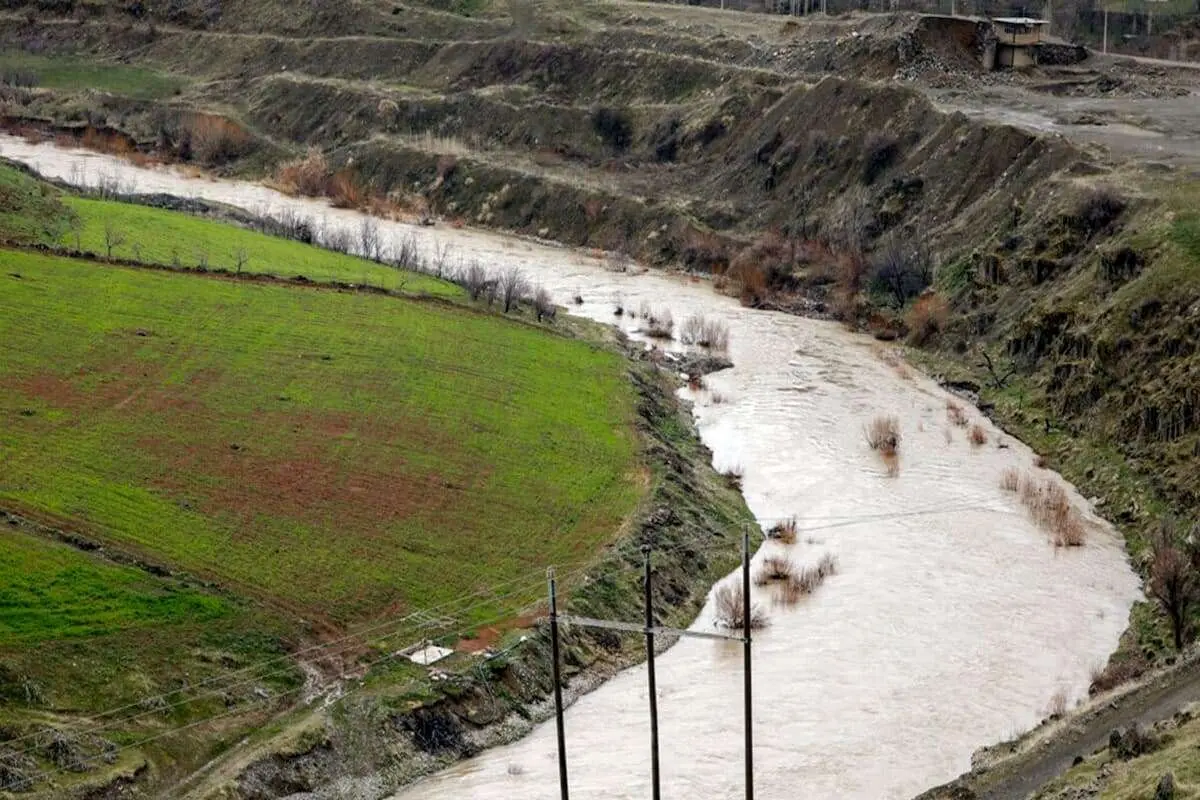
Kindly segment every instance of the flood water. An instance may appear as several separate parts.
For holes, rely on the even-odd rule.
[[[457,257],[477,258],[489,266],[518,265],[566,306],[577,292],[585,302],[569,311],[634,330],[642,321],[614,317],[614,303],[669,309],[677,323],[698,312],[728,323],[734,368],[708,377],[708,389],[693,394],[696,421],[719,469],[741,465],[746,502],[762,522],[796,515],[799,541],[790,547],[770,542],[755,557],[786,549],[798,564],[833,553],[840,571],[801,604],[782,610],[760,595],[770,621],[754,643],[756,782],[760,798],[906,798],[969,769],[971,751],[1033,727],[1060,692],[1072,702],[1085,695],[1090,673],[1115,648],[1139,589],[1121,545],[1109,526],[1090,514],[1087,546],[1057,550],[998,483],[1005,467],[1033,470],[1034,454],[969,409],[988,429],[989,442],[977,448],[946,418],[946,392],[914,370],[891,365],[885,346],[829,323],[746,309],[703,282],[659,273],[619,274],[587,254],[481,231],[384,223],[388,235],[418,237],[423,246],[449,245]],[[739,644],[685,639],[657,659],[664,796],[697,800],[742,796],[741,651]],[[650,795],[645,667],[629,669],[573,705],[566,715],[572,798],[643,798]],[[140,169],[106,157],[0,137],[0,155],[28,163],[49,176],[95,182],[97,174],[118,175],[139,192],[162,192],[226,202],[252,209],[292,207],[310,217],[358,228],[358,215],[249,184],[186,177],[170,169]],[[554,729],[550,722],[514,745],[490,751],[411,787],[397,798],[558,798]],[[898,474],[892,476],[864,440],[863,425],[880,413],[899,416],[903,436]],[[694,625],[712,630],[707,608]]]

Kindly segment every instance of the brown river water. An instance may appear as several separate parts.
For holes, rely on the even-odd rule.
[[[770,623],[754,641],[756,787],[759,798],[906,798],[969,769],[972,751],[1034,727],[1060,693],[1071,703],[1085,695],[1090,673],[1116,646],[1140,587],[1118,538],[1072,488],[1071,495],[1088,520],[1089,538],[1084,548],[1056,549],[998,482],[1006,467],[1034,470],[1031,451],[968,409],[989,431],[989,443],[975,448],[946,418],[947,393],[914,370],[894,366],[886,346],[830,323],[744,308],[704,282],[658,272],[616,273],[588,254],[485,231],[381,223],[386,238],[415,236],[427,251],[439,244],[490,266],[517,265],[572,312],[634,331],[642,321],[614,317],[614,303],[669,309],[677,323],[698,312],[729,324],[732,369],[709,376],[705,391],[684,391],[718,469],[741,465],[747,504],[762,522],[795,515],[801,532],[789,555],[801,565],[832,553],[840,571],[798,606],[778,609],[760,595]],[[664,796],[699,800],[742,796],[741,645],[695,639],[682,641],[657,658]],[[573,798],[645,798],[650,792],[645,667],[627,670],[573,704],[565,715]],[[95,183],[99,175],[121,178],[125,188],[226,202],[259,212],[291,207],[303,215],[358,229],[359,215],[247,183],[190,177],[168,168],[138,168],[111,158],[0,136],[0,154],[29,164],[50,177]],[[478,798],[548,800],[559,797],[552,721],[512,745],[490,750],[406,789],[396,798]],[[898,474],[891,476],[864,441],[863,424],[883,412],[899,416],[903,438]],[[694,626],[713,630],[707,607]],[[768,541],[755,559],[786,546]],[[585,303],[568,305],[577,292]]]

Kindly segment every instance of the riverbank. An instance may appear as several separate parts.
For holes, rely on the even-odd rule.
[[[772,612],[772,624],[758,640],[756,661],[762,722],[803,752],[823,753],[825,767],[810,765],[807,778],[820,792],[846,790],[846,763],[880,779],[855,791],[863,797],[909,794],[961,772],[975,747],[1039,720],[1048,697],[1063,689],[1074,695],[1085,692],[1089,668],[1114,648],[1134,589],[1120,557],[1120,546],[1097,520],[1086,547],[1059,555],[998,489],[1004,469],[1033,462],[1033,455],[980,420],[989,446],[971,446],[945,418],[946,395],[931,382],[882,358],[876,344],[827,324],[748,309],[683,276],[613,272],[602,259],[464,229],[381,225],[414,237],[425,253],[448,245],[458,254],[498,266],[518,265],[558,297],[577,297],[570,310],[599,321],[613,322],[640,338],[641,307],[670,310],[677,321],[701,313],[730,325],[733,369],[711,375],[687,396],[719,472],[738,466],[747,499],[760,522],[796,516],[801,540],[792,557],[804,563],[831,551],[842,567],[833,582],[794,610]],[[674,742],[690,752],[663,754],[704,768],[720,751],[727,720],[717,699],[737,694],[726,682],[741,679],[714,651],[681,645],[664,655],[659,678],[688,710]],[[261,204],[357,229],[360,217],[305,200],[289,198],[253,186],[188,179],[166,170],[134,170],[98,156],[33,149],[23,159],[65,178],[79,161],[88,175],[120,169],[142,191],[172,191],[252,207]],[[586,699],[583,722],[570,727],[585,751],[619,753],[630,768],[616,791],[639,792],[643,703],[634,700],[623,717],[624,698],[644,685],[634,669]],[[546,764],[531,754],[546,744],[539,727],[531,738],[483,760],[495,791],[540,792]],[[861,429],[874,414],[899,413],[904,436],[899,473],[891,476],[862,439]],[[834,749],[820,731],[831,714],[844,721],[847,752]],[[765,781],[787,774],[788,753],[760,752]],[[573,765],[582,780],[603,780],[604,765],[585,760]],[[861,736],[874,742],[872,765],[861,764],[852,754]],[[508,776],[498,757],[520,763],[523,778]],[[914,730],[938,747],[912,748]],[[1022,666],[1050,657],[1048,668],[1031,672]],[[946,618],[929,605],[931,599],[957,613]],[[717,792],[728,776],[705,772]],[[797,660],[806,664],[806,682],[794,680]],[[840,631],[838,638],[810,637],[813,630]],[[6,152],[19,155],[27,145],[5,142]],[[997,560],[1015,567],[998,575],[992,566]],[[441,791],[437,783],[420,788],[431,798]],[[960,657],[928,660],[948,648]],[[968,666],[975,662],[994,665],[983,672]],[[756,558],[779,554],[771,544]],[[617,306],[636,314],[615,316]],[[996,632],[983,642],[976,632]]]

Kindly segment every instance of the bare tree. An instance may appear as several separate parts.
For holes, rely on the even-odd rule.
[[[421,260],[419,247],[415,237],[411,234],[395,241],[393,245],[393,260],[397,267],[417,271],[421,269]]]
[[[244,248],[238,248],[232,253],[235,266],[236,274],[240,275],[248,262],[248,251]]]
[[[449,243],[441,243],[435,242],[433,248],[433,253],[430,265],[433,274],[439,278],[445,278],[448,271],[448,266],[450,262],[451,249]]]
[[[979,351],[984,361],[979,366],[986,368],[989,374],[991,382],[996,390],[1000,390],[1004,389],[1007,382],[1016,371],[1016,367],[1011,365],[1007,370],[1001,373],[1000,369],[986,349],[981,346]]]
[[[1189,635],[1188,626],[1190,610],[1200,598],[1200,588],[1190,558],[1178,544],[1175,527],[1171,522],[1164,520],[1152,540],[1152,559],[1150,571],[1149,592],[1166,614],[1171,624],[1176,649],[1181,651]]]
[[[359,233],[359,247],[360,253],[363,257],[373,261],[379,261],[381,246],[379,227],[377,221],[371,217],[362,217]]]
[[[501,273],[498,283],[500,297],[503,303],[503,313],[508,313],[516,308],[528,296],[530,289],[530,284],[518,267],[511,267]]]
[[[110,220],[106,220],[104,227],[104,236],[106,251],[106,255],[108,259],[112,258],[114,249],[124,244],[126,240],[126,236],[124,232],[116,228]]]
[[[891,236],[875,254],[872,260],[870,275],[872,283],[876,289],[887,294],[895,307],[901,309],[910,298],[917,296],[932,282],[932,264],[927,260],[925,252],[919,243],[906,241],[897,236]]]
[[[484,293],[488,280],[488,275],[484,267],[476,261],[472,261],[461,270],[458,281],[468,293],[472,300],[478,300]]]
[[[552,321],[555,319],[557,310],[552,297],[548,290],[543,287],[538,286],[533,295],[533,306],[537,321]]]

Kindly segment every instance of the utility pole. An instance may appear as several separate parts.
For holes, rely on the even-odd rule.
[[[742,562],[743,604],[744,692],[745,758],[745,800],[753,800],[754,793],[753,766],[752,697],[751,621],[749,531],[748,525],[743,531]]]
[[[652,796],[653,800],[661,800],[657,702],[655,664],[654,623],[652,603],[652,592],[651,549],[649,545],[643,545],[642,550],[644,557],[644,582],[645,616],[649,705],[650,712],[651,740]]]
[[[561,800],[568,800],[569,796],[564,727],[564,712],[561,687],[559,641],[555,570],[551,566],[547,572],[549,588],[549,601],[553,667],[552,665],[553,691],[555,704],[560,792]]]

